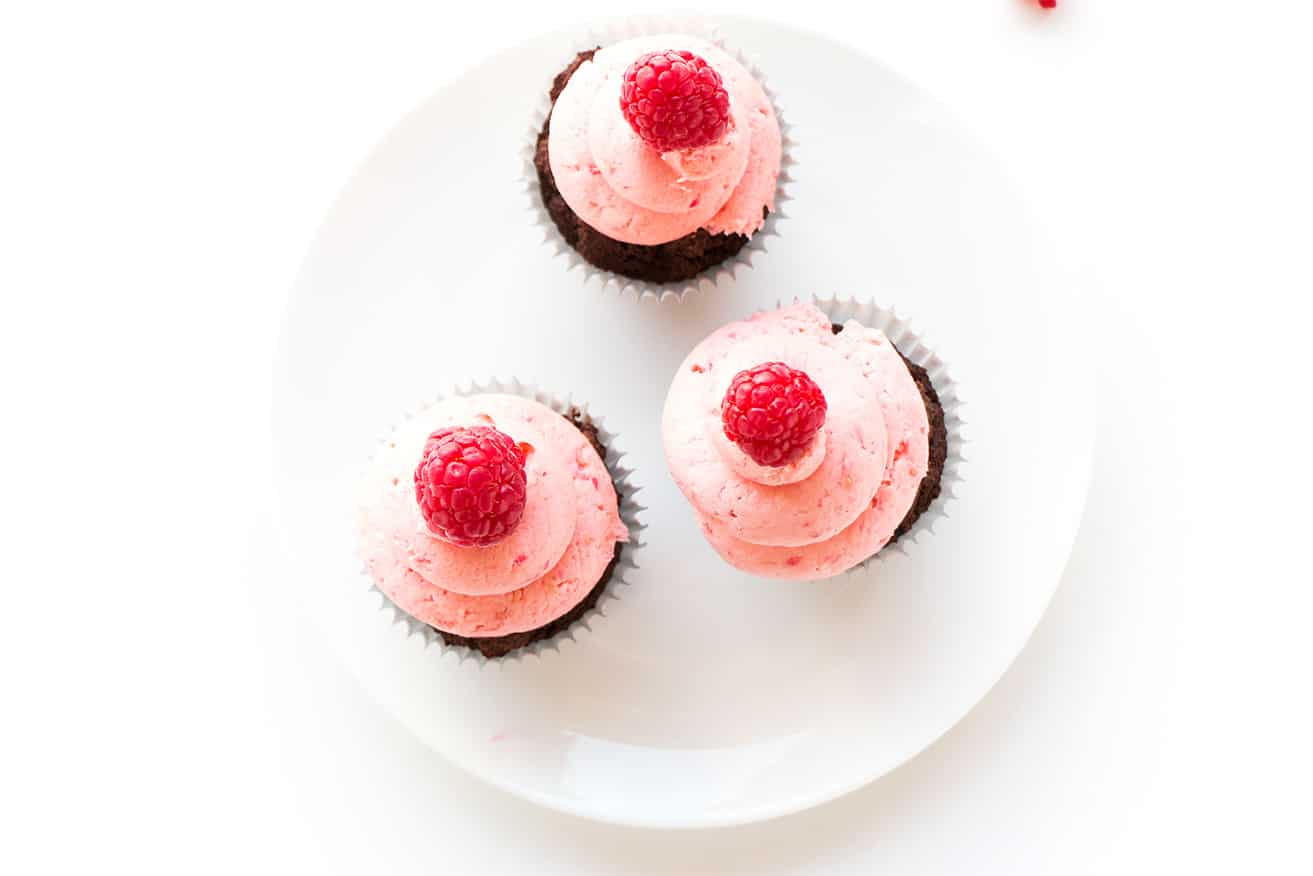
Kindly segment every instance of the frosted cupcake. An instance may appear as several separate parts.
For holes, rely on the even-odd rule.
[[[774,208],[782,153],[781,127],[767,93],[738,60],[712,42],[691,36],[669,34],[628,39],[603,48],[582,52],[555,78],[550,93],[552,109],[539,134],[534,159],[543,204],[566,243],[591,265],[633,279],[662,284],[687,280],[735,256],[761,228]]]
[[[404,422],[383,445],[367,469],[358,519],[361,556],[376,587],[402,611],[434,629],[447,644],[475,649],[487,657],[498,657],[563,631],[595,605],[613,575],[629,530],[620,517],[617,489],[604,462],[606,451],[590,418],[573,408],[565,416],[536,400],[510,394],[484,394],[444,399]]]
[[[665,456],[675,481],[691,505],[709,542],[728,564],[765,577],[806,580],[832,577],[864,562],[908,530],[937,498],[948,449],[943,407],[926,371],[905,360],[882,331],[850,321],[841,327],[813,305],[800,304],[761,314],[715,331],[690,353],[673,380],[665,404],[662,427]]]

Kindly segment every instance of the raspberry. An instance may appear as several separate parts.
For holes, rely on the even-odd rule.
[[[1057,0],[1039,0],[1039,4],[1042,8],[1051,9],[1056,8],[1057,4]]]
[[[521,519],[526,503],[525,455],[514,440],[494,427],[478,426],[469,428],[449,427],[433,432],[428,439],[414,474],[415,494],[422,516],[433,534],[455,545],[467,547],[482,547],[496,543],[511,533]]]
[[[794,462],[802,456],[825,421],[827,404],[820,387],[805,373],[778,362],[768,362],[740,372],[733,378],[722,402],[722,421],[725,435],[758,464],[771,467],[781,467]]]
[[[620,103],[623,115],[638,136],[660,152],[691,149],[717,141],[725,132],[729,118],[729,97],[719,74],[702,58],[688,51],[668,50],[643,54],[626,70],[622,80]]]

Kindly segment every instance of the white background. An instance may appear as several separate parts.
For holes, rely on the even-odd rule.
[[[876,1],[857,9],[767,2],[721,4],[817,29],[864,48],[944,99],[1004,159],[1050,218],[1100,341],[1100,436],[1089,508],[1061,590],[1027,651],[980,707],[928,752],[878,784],[816,810],[776,822],[719,832],[664,834],[605,827],[538,810],[477,784],[436,758],[372,705],[298,619],[285,591],[269,514],[269,371],[285,294],[318,220],[345,179],[397,118],[474,61],[542,30],[624,11],[623,4],[505,4],[233,2],[16,3],[0,5],[0,363],[9,416],[0,437],[5,584],[0,635],[0,868],[7,872],[223,872],[936,873],[1310,872],[1310,584],[1300,549],[1308,538],[1309,298],[1313,291],[1312,15],[1302,2],[1067,1],[1043,14],[1023,0]]]

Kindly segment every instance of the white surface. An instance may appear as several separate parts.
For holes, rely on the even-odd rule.
[[[445,766],[363,696],[280,597],[266,505],[269,360],[285,295],[316,222],[347,175],[395,119],[468,65],[553,23],[559,8],[467,7],[457,18],[433,4],[230,3],[203,11],[177,4],[29,4],[5,11],[0,36],[0,289],[5,305],[0,351],[14,426],[2,433],[8,599],[0,645],[8,718],[0,725],[5,872],[105,871],[116,860],[134,872],[429,872],[485,865],[485,872],[1307,873],[1309,590],[1305,582],[1308,469],[1300,463],[1307,426],[1310,172],[1308,10],[1302,3],[1069,2],[1046,22],[1024,4],[879,2],[858,12],[756,4],[861,45],[947,101],[1052,208],[1062,256],[1086,294],[1101,343],[1101,431],[1090,503],[1062,589],[1021,659],[976,711],[931,749],[876,785],[805,814],[746,828],[676,835],[596,826],[520,803]]]
[[[550,82],[572,42],[559,35],[543,36],[480,65],[405,118],[347,186],[315,240],[293,291],[275,370],[275,436],[281,518],[297,571],[284,581],[351,671],[381,704],[436,751],[501,788],[559,810],[617,823],[656,827],[705,827],[761,820],[816,805],[885,774],[936,740],[986,694],[1022,648],[1059,583],[1083,508],[1094,436],[1092,371],[1076,308],[1043,236],[997,164],[929,98],[879,64],[836,43],[775,26],[727,18],[723,38],[757,60],[790,99],[801,161],[784,237],[730,285],[659,303],[588,287],[528,229],[518,188],[506,183],[517,152],[490,153],[487,143],[513,144],[538,96],[523,83]],[[953,454],[966,456],[956,500],[934,506],[935,532],[909,539],[858,573],[825,583],[768,582],[736,572],[712,552],[667,471],[661,448],[660,414],[674,370],[699,340],[726,322],[811,292],[877,298],[909,318],[948,365],[965,405],[967,442],[954,438]],[[647,525],[616,602],[556,654],[486,666],[434,649],[393,622],[359,570],[354,509],[360,471],[388,426],[447,386],[487,374],[515,375],[562,397],[573,393],[614,431]],[[863,224],[852,191],[868,192],[886,217]],[[506,226],[486,239],[465,229]],[[850,113],[861,100],[871,100],[870,116]]]

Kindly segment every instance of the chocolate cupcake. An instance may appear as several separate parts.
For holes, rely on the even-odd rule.
[[[582,51],[570,58],[549,88],[550,107],[536,131],[531,163],[541,220],[565,246],[591,267],[624,279],[621,284],[656,293],[688,289],[697,278],[718,275],[713,269],[746,262],[754,238],[771,233],[782,193],[778,191],[788,144],[771,98],[746,64],[709,39],[676,33],[636,36]]]
[[[534,394],[492,391],[447,397],[411,416],[388,437],[368,467],[358,512],[360,551],[370,580],[395,608],[450,646],[497,658],[551,639],[569,629],[614,590],[636,523],[633,504],[624,499],[626,473],[606,463],[617,458],[607,433],[582,409]]]
[[[821,302],[822,306],[798,304],[762,313],[714,332],[690,353],[672,382],[663,413],[663,444],[671,474],[691,505],[710,544],[733,567],[767,577],[804,580],[828,578],[859,566],[909,533],[942,501],[942,490],[958,479],[953,431],[960,425],[955,389],[938,361],[913,337],[906,357],[885,332],[874,309]],[[847,317],[870,315],[870,324]]]

